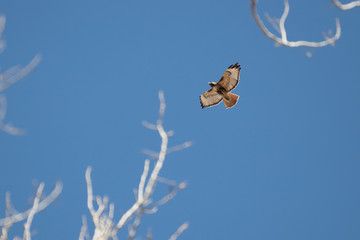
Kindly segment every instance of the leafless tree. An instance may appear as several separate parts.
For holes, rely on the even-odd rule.
[[[339,8],[339,9],[344,10],[349,10],[355,7],[360,7],[360,1],[353,1],[349,3],[345,4],[340,3],[338,0],[332,0],[333,4]]]
[[[335,44],[335,43],[340,37],[341,33],[341,29],[340,22],[338,18],[336,18],[336,32],[333,36],[325,35],[325,40],[319,42],[303,41],[304,40],[296,41],[289,41],[287,38],[287,34],[285,26],[285,22],[289,12],[289,5],[288,0],[284,0],[284,11],[280,19],[272,19],[267,15],[268,20],[276,30],[280,33],[281,37],[278,37],[269,31],[264,24],[257,13],[256,8],[257,0],[251,0],[251,8],[252,14],[255,20],[259,27],[265,35],[267,37],[274,41],[278,46],[297,47],[306,47],[317,48]],[[307,55],[310,56],[312,55]]]
[[[1,231],[0,240],[4,240],[8,239],[8,233],[11,227],[16,223],[20,222],[25,221],[24,228],[23,236],[22,240],[31,240],[31,233],[30,228],[35,215],[49,206],[60,194],[62,190],[62,185],[59,181],[55,187],[52,191],[48,196],[43,195],[43,190],[45,186],[45,183],[40,183],[39,187],[37,188],[37,192],[32,205],[28,210],[22,212],[18,212],[11,203],[10,194],[8,191],[6,194],[6,203],[5,218],[0,219],[0,223]],[[13,239],[21,239],[20,237],[16,237]]]
[[[24,131],[20,129],[15,127],[10,123],[6,123],[4,122],[7,110],[7,100],[4,94],[2,94],[6,89],[30,73],[39,63],[41,59],[41,55],[36,55],[24,68],[18,65],[11,68],[3,72],[0,72],[0,130],[8,133],[14,135],[20,135],[24,134]],[[0,52],[5,49],[5,41],[1,39],[5,26],[6,19],[5,16],[0,16]]]
[[[144,150],[152,157],[157,159],[151,170],[149,159],[145,160],[143,172],[140,179],[138,189],[135,189],[135,202],[120,218],[116,223],[113,219],[114,217],[114,204],[109,202],[108,196],[102,197],[98,196],[94,197],[91,176],[91,167],[87,168],[85,176],[87,184],[87,205],[90,212],[95,229],[92,238],[94,240],[98,240],[117,239],[117,234],[120,229],[127,225],[129,226],[128,235],[129,240],[134,239],[141,221],[143,214],[151,214],[157,212],[158,208],[172,199],[178,192],[186,187],[186,182],[182,182],[176,185],[176,182],[160,177],[159,174],[163,166],[166,156],[169,151],[177,151],[191,146],[191,141],[168,149],[168,137],[173,135],[174,131],[165,131],[163,127],[163,119],[166,107],[163,92],[159,92],[160,105],[159,116],[156,124],[151,124],[144,121],[143,125],[149,129],[157,131],[161,138],[161,145],[159,154],[148,150]],[[155,201],[151,198],[155,190],[156,182],[166,183],[171,186],[169,192],[159,200]],[[83,223],[80,234],[79,240],[90,239],[87,226],[86,218],[83,218]],[[188,223],[183,223],[178,229],[169,239],[174,240],[188,227]],[[151,239],[151,232],[148,232],[147,239]],[[97,209],[94,206],[94,201],[96,201]]]

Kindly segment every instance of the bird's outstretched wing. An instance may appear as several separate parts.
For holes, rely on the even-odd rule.
[[[239,64],[237,62],[236,64],[229,66],[225,72],[222,76],[218,83],[221,86],[228,92],[229,92],[237,86],[239,82],[239,76],[241,68]]]
[[[215,89],[211,89],[207,91],[200,96],[200,101],[202,108],[208,107],[219,104],[221,102],[222,98],[223,97],[214,90]]]

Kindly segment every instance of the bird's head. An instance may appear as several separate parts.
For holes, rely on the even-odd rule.
[[[209,82],[209,85],[212,87],[216,86],[218,84],[214,82]]]

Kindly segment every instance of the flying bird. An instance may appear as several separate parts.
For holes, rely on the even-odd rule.
[[[223,100],[226,108],[231,108],[237,103],[239,96],[229,92],[232,90],[238,85],[239,80],[239,76],[241,68],[237,62],[236,64],[229,66],[220,79],[217,83],[213,82],[209,82],[211,89],[203,93],[200,97],[200,101],[202,108],[213,106],[219,104]]]

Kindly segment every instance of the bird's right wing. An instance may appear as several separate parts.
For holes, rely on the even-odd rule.
[[[229,66],[222,76],[218,83],[221,86],[227,91],[229,92],[237,86],[239,82],[239,76],[241,68],[239,64],[237,62],[236,64]]]
[[[207,91],[200,96],[200,101],[202,108],[208,107],[219,104],[221,102],[222,98],[223,97],[214,90],[215,89],[211,89]]]

